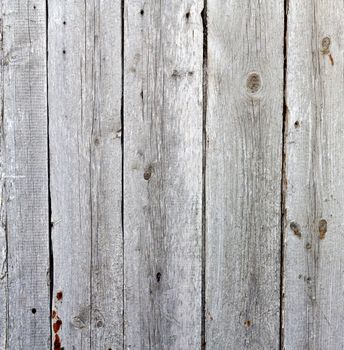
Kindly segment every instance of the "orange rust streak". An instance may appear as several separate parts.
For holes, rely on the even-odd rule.
[[[62,322],[59,318],[53,325],[53,330],[55,334],[58,333],[62,325]]]
[[[61,350],[61,342],[60,338],[56,333],[54,341],[54,350]]]
[[[61,301],[63,297],[63,293],[64,292],[61,291],[57,292],[56,296],[57,300]]]

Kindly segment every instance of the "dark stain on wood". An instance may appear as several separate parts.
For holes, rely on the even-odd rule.
[[[152,169],[153,170],[151,165],[147,167],[144,173],[144,178],[147,182],[151,177],[152,173]]]
[[[62,291],[58,291],[56,295],[56,299],[59,301],[61,301],[63,298],[63,292]]]
[[[330,61],[330,62],[332,66],[334,65],[334,61],[331,53],[330,52],[328,56]]]
[[[293,231],[296,236],[301,237],[301,230],[300,225],[295,222],[291,222],[290,225],[291,230]]]
[[[248,329],[251,325],[251,321],[249,320],[245,320],[244,324]]]
[[[62,325],[62,321],[59,319],[57,319],[55,323],[54,321],[53,328],[53,330],[55,334],[58,333]]]
[[[261,78],[259,74],[257,73],[250,73],[247,79],[246,86],[249,93],[254,94],[258,92],[260,90],[261,86]]]
[[[52,317],[54,321],[53,325],[54,339],[54,349],[58,350],[62,350],[64,348],[61,348],[61,339],[58,333],[60,330],[62,326],[62,321],[58,315],[56,310],[53,310],[52,313]]]
[[[327,221],[325,219],[321,219],[319,222],[319,237],[322,241],[325,237],[327,232]]]
[[[54,343],[54,350],[62,350],[61,347],[61,340],[58,334],[55,334]]]

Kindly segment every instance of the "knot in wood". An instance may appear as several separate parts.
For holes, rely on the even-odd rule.
[[[328,53],[331,43],[331,39],[328,37],[324,37],[322,40],[321,47],[322,45],[322,52],[324,53]]]
[[[300,225],[295,222],[291,222],[290,225],[291,230],[293,231],[296,236],[301,237],[301,230]]]
[[[252,94],[253,94],[257,93],[260,89],[262,84],[261,83],[261,78],[259,74],[257,73],[250,73],[248,76],[246,83],[246,87],[248,92]]]

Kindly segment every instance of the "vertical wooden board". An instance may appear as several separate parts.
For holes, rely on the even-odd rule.
[[[203,8],[203,1],[188,0],[153,2],[136,0],[125,2],[124,15],[124,79],[124,230],[125,284],[125,349],[198,349],[201,345],[201,257],[202,235],[201,231],[202,217],[202,71],[203,33],[201,13]]]
[[[4,176],[5,168],[4,164],[5,158],[5,153],[4,151],[5,147],[3,115],[4,107],[4,86],[3,82],[4,76],[4,68],[3,64],[4,60],[3,41],[3,20],[1,17],[0,24],[0,58],[1,62],[0,77],[0,108],[1,112],[0,125],[0,348],[6,349],[7,335],[7,316],[8,304],[7,291],[8,293],[7,284],[7,256],[6,217],[5,190],[5,180]],[[3,13],[3,5],[0,1],[0,9],[2,15]]]
[[[5,243],[7,248],[6,259],[1,261],[1,288],[5,287],[5,294],[1,291],[1,301],[7,300],[1,307],[2,317],[6,317],[6,329],[0,329],[1,349],[46,349],[50,341],[49,317],[50,313],[49,292],[49,220],[48,197],[47,114],[46,75],[46,14],[45,1],[30,1],[20,2],[4,0],[1,2],[2,12],[2,75],[1,152],[2,156],[1,173],[2,184],[1,207],[2,228],[1,233],[1,244]],[[1,246],[2,255],[5,249]],[[1,327],[5,326],[2,320]]]
[[[122,15],[121,0],[103,0],[95,2],[94,45],[94,67],[93,71],[94,96],[92,136],[94,141],[91,157],[92,219],[92,298],[91,349],[123,349],[123,248],[122,225],[122,155],[121,134],[122,64],[122,45],[121,41]]]
[[[123,269],[121,215],[122,186],[121,181],[122,164],[121,145],[121,10],[120,1],[97,0],[68,2],[49,1],[49,82],[50,154],[53,259],[54,263],[53,338],[54,346],[79,349],[118,349],[123,347]],[[57,326],[62,320],[62,327]]]
[[[284,6],[283,1],[264,0],[223,2],[219,0],[209,0],[208,5],[208,95],[206,125],[207,140],[206,167],[206,298],[205,310],[206,344],[208,349],[275,349],[279,348],[280,270],[282,134],[283,114],[283,76]]]
[[[307,2],[290,1],[288,15],[287,56],[288,67],[286,100],[288,109],[288,124],[286,136],[287,176],[288,183],[286,203],[287,216],[286,220],[285,315],[285,349],[340,349],[344,347],[344,339],[341,325],[344,312],[343,298],[344,292],[344,259],[343,255],[344,241],[343,233],[344,225],[343,217],[344,199],[343,185],[344,171],[344,157],[343,150],[344,122],[343,118],[344,106],[343,96],[344,80],[344,29],[343,20],[344,6],[342,2],[334,4],[329,1],[322,0]]]

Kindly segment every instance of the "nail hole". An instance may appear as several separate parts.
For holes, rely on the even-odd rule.
[[[35,6],[34,4],[33,9],[36,9],[36,5]]]
[[[37,311],[36,308],[32,308],[31,312],[33,313],[31,314],[36,314]]]
[[[156,275],[156,279],[158,283],[160,282],[161,278],[161,274],[159,271]]]
[[[299,120],[298,122],[297,120],[294,124],[294,127],[297,128],[300,126]]]
[[[141,9],[140,13],[143,17],[144,13],[144,11],[145,10]]]
[[[66,25],[66,21],[63,21],[63,25]]]
[[[66,50],[64,48],[62,52],[64,53],[62,54],[66,54]]]
[[[190,15],[190,12],[187,12],[186,14],[186,18],[189,19]]]

